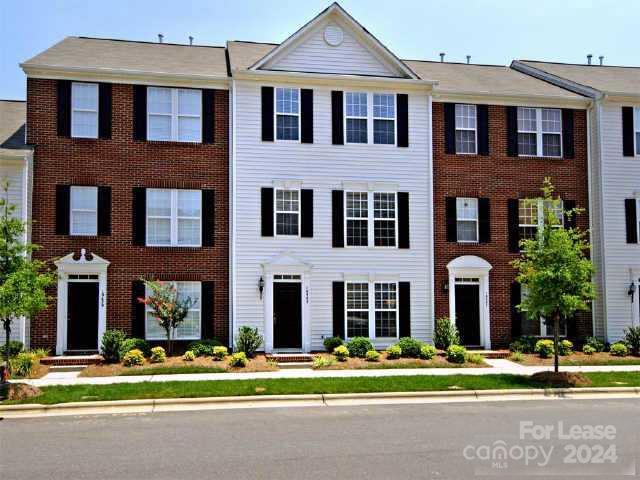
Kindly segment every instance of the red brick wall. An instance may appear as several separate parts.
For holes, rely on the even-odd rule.
[[[575,200],[577,207],[586,209],[584,213],[578,217],[577,226],[584,229],[588,228],[587,144],[586,114],[585,110],[576,110],[574,117],[575,143],[575,158],[566,160],[516,157],[507,156],[506,108],[502,106],[489,106],[489,136],[490,156],[446,154],[444,142],[444,103],[433,103],[433,118],[435,270],[435,309],[437,317],[449,315],[448,293],[443,291],[443,282],[448,282],[448,272],[446,265],[455,258],[462,255],[476,255],[488,261],[492,266],[489,277],[491,339],[492,346],[505,346],[511,339],[511,321],[510,287],[516,275],[510,263],[517,255],[509,252],[508,241],[507,200],[539,195],[544,177],[550,177],[557,191],[564,199]],[[491,242],[486,244],[459,244],[446,241],[445,197],[464,197],[490,198],[491,218]],[[591,333],[591,317],[588,313],[579,315],[576,327],[579,336]]]
[[[57,136],[56,80],[27,79],[27,122],[28,142],[36,145],[34,167],[33,196],[33,242],[42,246],[34,256],[49,261],[84,248],[110,261],[108,276],[107,328],[118,327],[130,331],[132,322],[131,283],[142,276],[153,275],[158,278],[215,282],[214,335],[226,343],[228,334],[228,92],[223,90],[215,92],[215,144],[189,144],[174,142],[146,142],[133,140],[133,85],[113,84],[112,139],[105,140],[61,138]],[[137,186],[215,189],[215,246],[200,248],[161,248],[132,246],[132,188]],[[55,235],[55,184],[82,184],[111,186],[112,192],[112,235],[97,237],[76,237]],[[31,342],[34,347],[56,348],[56,309],[55,299],[47,310],[31,321]]]

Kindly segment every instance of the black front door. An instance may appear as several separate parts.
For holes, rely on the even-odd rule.
[[[479,285],[475,284],[463,284],[455,286],[456,325],[459,331],[461,343],[464,345],[480,345],[480,304]]]
[[[68,282],[67,323],[67,350],[98,350],[98,302],[99,282]]]
[[[301,283],[286,283],[274,282],[273,287],[274,294],[273,300],[274,348],[301,348],[301,319],[302,321]]]

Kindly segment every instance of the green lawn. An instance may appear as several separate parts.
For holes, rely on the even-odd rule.
[[[118,375],[123,376],[157,375],[183,374],[217,373],[223,373],[227,371],[223,368],[214,366],[210,367],[206,366],[177,366],[175,367],[145,367],[127,370],[123,371]]]
[[[471,375],[372,377],[296,379],[239,380],[170,382],[147,382],[131,384],[57,386],[43,387],[41,395],[25,401],[11,403],[36,403],[49,404],[84,401],[163,398],[184,398],[226,396],[297,394],[391,392],[470,390],[534,388],[542,388],[541,384],[534,382],[529,376],[500,374],[477,376]],[[583,374],[592,380],[594,387],[617,386],[640,386],[640,374],[636,372],[603,372]]]

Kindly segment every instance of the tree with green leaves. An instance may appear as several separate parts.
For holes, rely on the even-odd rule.
[[[590,248],[586,232],[576,228],[562,228],[562,216],[570,218],[581,213],[581,209],[563,210],[561,201],[554,193],[554,188],[549,178],[545,178],[542,191],[543,224],[539,227],[535,237],[520,241],[521,257],[511,262],[517,272],[516,280],[526,289],[527,294],[517,308],[531,319],[543,318],[552,320],[554,336],[554,369],[557,374],[559,367],[559,333],[561,320],[568,321],[579,311],[589,311],[591,302],[595,297],[595,289],[592,279],[594,268],[593,264],[587,256]]]
[[[30,254],[38,247],[25,241],[26,223],[15,216],[16,206],[10,203],[8,194],[9,186],[8,182],[4,182],[2,186],[2,196],[0,200],[0,317],[5,333],[5,346],[9,345],[12,323],[18,318],[25,316],[29,317],[35,315],[47,306],[48,299],[45,289],[55,283],[55,275],[48,271],[44,262],[33,260]],[[6,369],[10,370],[10,348],[5,348]]]

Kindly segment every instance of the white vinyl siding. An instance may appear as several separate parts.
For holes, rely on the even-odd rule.
[[[179,281],[177,282],[169,282],[176,286],[178,299],[192,298],[193,303],[184,320],[172,333],[172,339],[177,340],[196,340],[201,338],[201,282],[187,282]],[[145,306],[145,338],[148,340],[166,340],[166,332],[159,324],[157,319],[153,315],[149,306]],[[147,289],[144,295],[148,296],[151,292]]]
[[[477,154],[477,110],[476,105],[460,104],[455,104],[455,141],[457,154]]]
[[[89,187],[71,186],[70,191],[70,235],[85,236],[93,236],[97,235],[97,187]]]
[[[202,142],[202,91],[195,89],[185,89],[157,87],[148,87],[147,91],[148,129],[147,136],[148,140],[163,141],[196,142]]]
[[[275,209],[274,214],[275,216],[276,236],[298,236],[300,231],[300,194],[299,190],[294,190],[276,189],[275,202]]]
[[[73,82],[71,90],[71,136],[78,138],[98,138],[98,119],[99,103],[98,99],[99,93],[98,84],[92,83],[83,83]]]
[[[300,89],[294,88],[280,88],[275,88],[275,124],[275,136],[276,140],[298,141],[300,138]]]
[[[518,152],[520,156],[532,156],[557,158],[562,157],[562,114],[560,109],[537,108],[525,107],[518,107],[517,112],[518,144]]]
[[[478,242],[479,235],[478,218],[478,198],[456,198],[456,219],[457,241],[461,243],[473,243]]]
[[[201,228],[202,202],[200,190],[165,189],[147,189],[147,227],[147,246],[176,246],[199,247],[201,243]]]

